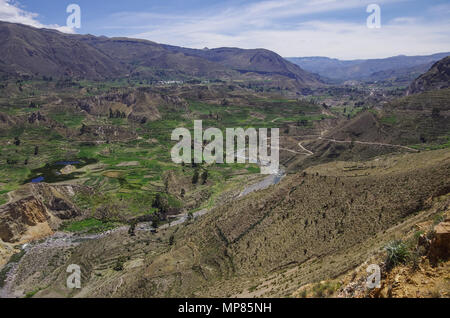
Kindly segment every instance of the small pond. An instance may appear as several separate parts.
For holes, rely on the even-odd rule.
[[[62,174],[60,171],[66,166],[70,165],[74,166],[79,169],[87,165],[93,164],[98,162],[98,160],[90,158],[82,158],[74,160],[59,160],[51,163],[47,163],[44,167],[33,169],[30,176],[24,183],[42,183],[40,182],[52,183],[65,181],[75,179],[84,173],[81,172],[75,172],[68,174]]]

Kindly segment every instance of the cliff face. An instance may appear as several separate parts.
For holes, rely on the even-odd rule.
[[[33,197],[29,197],[18,201],[11,203],[0,208],[0,239],[6,242],[16,242],[20,241],[22,235],[26,233],[29,228],[48,221],[50,219],[50,215],[42,202]]]
[[[40,184],[38,185],[27,185],[17,191],[12,195],[17,198],[12,202],[0,207],[0,240],[10,243],[25,242],[30,240],[47,236],[52,234],[62,220],[74,218],[81,215],[81,211],[70,201],[70,197],[76,192],[73,186],[50,186],[46,184]]]

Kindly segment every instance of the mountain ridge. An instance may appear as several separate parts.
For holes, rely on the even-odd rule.
[[[450,56],[448,56],[443,59],[437,62],[425,73],[419,76],[410,86],[408,90],[407,95],[438,89],[448,88],[450,80]]]
[[[3,75],[38,77],[39,76],[73,77],[87,79],[96,79],[134,77],[156,80],[201,78],[226,80],[247,78],[252,80],[269,79],[280,79],[293,82],[296,87],[322,84],[318,77],[305,71],[271,51],[263,49],[248,50],[233,48],[222,48],[207,51],[170,46],[146,40],[120,37],[110,38],[102,36],[65,34],[55,30],[39,29],[28,26],[0,21],[0,46],[2,71]]]

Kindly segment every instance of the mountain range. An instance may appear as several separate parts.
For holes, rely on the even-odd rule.
[[[103,36],[65,34],[52,29],[39,29],[24,25],[0,21],[0,76],[9,77],[41,78],[46,77],[98,80],[126,78],[134,78],[152,80],[186,80],[195,79],[218,80],[274,81],[285,87],[305,88],[322,86],[324,82],[333,81],[361,80],[366,81],[384,81],[389,80],[408,85],[415,79],[427,71],[439,60],[449,55],[450,53],[440,53],[427,56],[399,56],[382,59],[354,60],[341,60],[324,57],[303,57],[283,58],[270,50],[262,49],[242,49],[236,48],[194,49],[161,44],[146,40],[125,38],[110,38]]]
[[[447,52],[424,56],[407,56],[403,55],[381,59],[342,60],[325,57],[295,57],[286,59],[296,64],[307,71],[318,74],[322,77],[334,80],[354,80],[377,81],[392,79],[403,79],[407,81],[411,81],[429,69],[434,63],[450,54]]]
[[[197,50],[159,44],[151,41],[125,38],[111,38],[88,35],[70,35],[47,29],[38,29],[28,26],[4,22],[0,22],[0,72],[4,75],[39,77],[45,76],[78,78],[99,80],[104,79],[131,77],[159,80],[200,78],[225,80],[241,78],[252,79],[263,79],[274,78],[294,82],[296,86],[321,85],[318,77],[303,70],[298,66],[284,59],[276,53],[264,49],[246,50],[234,48],[221,48],[209,50]]]

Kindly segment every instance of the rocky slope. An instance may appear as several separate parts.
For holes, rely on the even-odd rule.
[[[222,48],[198,50],[169,46],[164,47],[174,52],[183,53],[190,56],[197,56],[230,68],[241,73],[251,73],[251,72],[270,75],[271,74],[284,76],[295,79],[305,84],[319,82],[318,76],[305,71],[295,64],[288,62],[280,56],[268,50],[260,49],[247,50],[236,48]]]
[[[413,82],[409,88],[407,94],[409,95],[431,90],[435,90],[442,89],[450,87],[450,56],[447,57],[437,62],[433,65],[429,71],[422,75]]]
[[[292,296],[297,297],[308,297],[383,298],[450,298],[450,285],[448,281],[450,273],[450,266],[449,255],[450,251],[449,204],[449,195],[433,199],[430,209],[423,211],[409,221],[404,223],[397,227],[392,229],[390,236],[394,239],[387,244],[392,246],[392,242],[399,242],[405,252],[397,264],[391,266],[392,261],[384,246],[380,249],[375,251],[359,266],[333,279],[326,280],[313,284],[308,284],[300,287]],[[368,273],[367,269],[370,264],[380,265],[381,275],[380,287],[371,288],[367,286]]]
[[[126,69],[107,55],[95,48],[78,40],[76,37],[68,35],[52,30],[42,30],[18,24],[0,22],[0,57],[1,73],[8,75],[27,75],[31,77],[37,76],[74,77],[80,77],[93,79],[97,79],[107,77],[114,77],[126,74]]]

